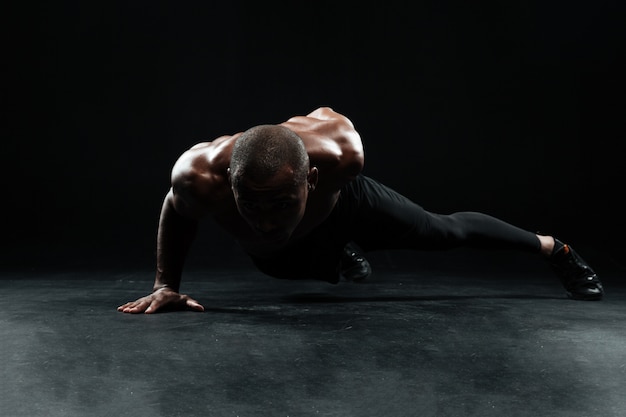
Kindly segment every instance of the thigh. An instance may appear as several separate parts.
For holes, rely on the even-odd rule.
[[[350,233],[354,241],[366,251],[385,249],[415,249],[426,250],[445,249],[455,245],[451,238],[451,225],[444,216],[427,211],[420,205],[389,187],[368,177],[362,176],[351,185],[351,194],[354,198],[347,204],[353,205],[350,210]]]
[[[460,212],[449,214],[441,214],[429,212],[419,205],[390,188],[370,178],[364,177],[354,183],[352,195],[358,197],[352,199],[350,204],[356,204],[350,211],[350,229],[353,240],[365,250],[393,249],[443,250],[462,246],[522,250],[533,252],[538,250],[539,242],[535,234],[483,213],[473,212]]]

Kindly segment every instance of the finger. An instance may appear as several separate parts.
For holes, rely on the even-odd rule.
[[[149,303],[149,302],[144,300],[142,301],[137,301],[133,303],[132,303],[124,309],[123,310],[124,313],[128,313],[135,314],[143,312],[148,307]]]
[[[136,302],[137,301],[131,301],[133,302],[128,302],[123,304],[123,305],[118,306],[117,309],[119,311],[123,311],[123,310],[133,306]]]
[[[161,306],[161,302],[155,299],[156,300],[152,300],[147,307],[144,312],[146,314],[151,314],[156,312]]]
[[[134,301],[130,301],[122,305],[117,308],[118,311],[126,311],[136,306],[142,302],[143,298]]]
[[[128,310],[135,304],[130,302],[122,305],[117,308],[117,311],[122,312],[128,312]]]
[[[195,311],[203,312],[204,311],[204,307],[199,303],[196,300],[189,298],[186,302],[187,307]]]

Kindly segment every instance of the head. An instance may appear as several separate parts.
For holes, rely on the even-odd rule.
[[[288,240],[291,235],[300,222],[304,214],[309,193],[314,190],[317,180],[317,168],[310,166],[309,158],[301,138],[294,132],[281,125],[260,125],[245,131],[236,141],[233,148],[229,170],[229,179],[238,210],[247,223],[259,234],[269,241],[277,243]]]

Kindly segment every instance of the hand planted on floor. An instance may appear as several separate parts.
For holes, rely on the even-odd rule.
[[[117,310],[121,312],[134,314],[141,313],[151,314],[156,312],[165,308],[175,310],[183,310],[188,309],[202,312],[205,308],[195,300],[185,294],[181,294],[168,288],[162,288],[144,297],[142,297],[134,301],[128,302],[118,307]]]

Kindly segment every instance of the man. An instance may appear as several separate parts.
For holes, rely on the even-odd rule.
[[[337,283],[342,275],[348,279],[362,279],[370,273],[369,264],[355,249],[354,243],[364,250],[391,249],[443,250],[460,246],[520,250],[543,255],[553,267],[570,298],[581,300],[601,300],[604,289],[596,274],[571,247],[551,237],[529,232],[482,213],[462,212],[446,215],[432,213],[385,186],[361,174],[364,163],[364,154],[360,136],[349,119],[327,107],[320,107],[306,116],[297,116],[277,125],[261,125],[231,136],[222,136],[211,142],[197,144],[181,155],[172,169],[172,186],[163,203],[157,238],[157,268],[153,293],[121,306],[117,310],[127,313],[153,313],[165,307],[205,310],[200,303],[179,291],[184,261],[197,230],[199,219],[207,215],[236,238],[261,271],[276,278],[297,279],[315,279]]]

